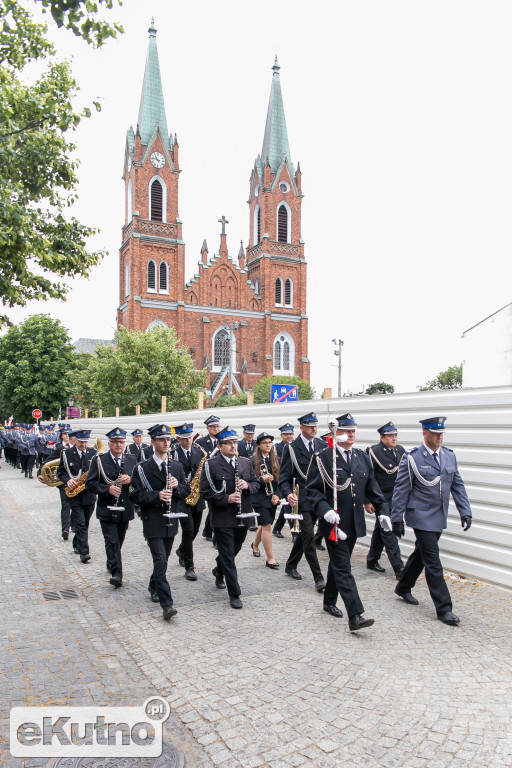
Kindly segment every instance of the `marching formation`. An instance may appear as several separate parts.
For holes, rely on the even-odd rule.
[[[358,538],[366,535],[366,513],[376,515],[366,567],[380,574],[386,570],[378,563],[384,548],[397,579],[395,593],[409,605],[419,604],[411,592],[423,570],[436,613],[441,622],[456,626],[461,620],[454,614],[439,555],[439,539],[447,524],[449,498],[453,498],[465,532],[471,527],[471,509],[453,451],[443,446],[446,417],[436,417],[420,420],[423,442],[409,452],[397,443],[398,430],[391,421],[378,429],[379,441],[365,450],[355,447],[357,423],[349,412],[328,423],[328,433],[318,438],[318,417],[312,412],[298,418],[299,434],[295,437],[293,424],[280,426],[281,441],[274,445],[274,436],[264,431],[255,436],[255,424],[244,425],[242,441],[230,426],[222,427],[216,415],[206,418],[207,436],[197,436],[191,422],[174,427],[159,423],[148,429],[150,443],[144,443],[142,429],[132,431],[133,443],[126,445],[127,432],[116,426],[107,433],[108,449],[99,441],[90,448],[90,430],[71,430],[67,424],[41,426],[37,435],[30,425],[16,425],[0,430],[0,445],[8,462],[31,478],[37,455],[39,481],[59,488],[62,538],[67,541],[73,531],[72,547],[84,565],[91,560],[88,535],[94,508],[104,537],[110,583],[115,589],[123,586],[122,548],[130,522],[138,513],[153,565],[147,586],[151,601],[160,604],[165,621],[177,613],[167,575],[169,557],[176,537],[180,536],[176,552],[186,580],[197,581],[193,547],[207,509],[202,535],[213,544],[216,553],[212,573],[216,589],[226,590],[232,609],[243,608],[236,559],[250,531],[256,532],[249,544],[253,557],[260,558],[264,549],[266,567],[275,573],[281,568],[273,553],[272,536],[283,538],[282,530],[287,521],[294,541],[283,570],[290,579],[301,580],[299,565],[304,555],[317,592],[323,595],[323,610],[335,619],[344,616],[337,596],[345,607],[350,632],[373,626],[375,619],[367,617],[351,568],[351,556]],[[407,525],[413,529],[416,542],[412,553],[404,565],[399,544]],[[317,552],[326,548],[329,560],[324,579]]]

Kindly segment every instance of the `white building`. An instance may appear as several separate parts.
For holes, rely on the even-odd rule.
[[[463,362],[463,387],[474,387],[508,385],[512,384],[512,304],[511,302],[464,332],[462,336]]]

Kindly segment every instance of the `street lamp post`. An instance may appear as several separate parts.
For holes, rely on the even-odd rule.
[[[334,355],[338,357],[338,398],[342,398],[341,381],[341,366],[342,368],[341,359],[341,348],[344,344],[344,341],[340,340],[332,339],[332,342],[338,347],[333,352]]]

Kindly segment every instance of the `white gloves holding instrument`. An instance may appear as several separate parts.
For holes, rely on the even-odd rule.
[[[339,523],[340,518],[338,514],[332,510],[328,510],[324,515],[324,520],[328,523],[333,525]]]

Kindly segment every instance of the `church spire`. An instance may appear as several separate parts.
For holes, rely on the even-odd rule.
[[[156,40],[156,30],[153,17],[148,31],[149,35],[149,40],[145,71],[138,117],[138,128],[141,138],[142,145],[147,146],[158,126],[159,127],[164,140],[170,149],[169,141],[159,62]]]
[[[280,67],[276,55],[273,67],[273,76],[265,129],[261,158],[264,166],[268,162],[273,173],[276,173],[285,156],[289,161],[293,169],[290,152],[279,76]]]

